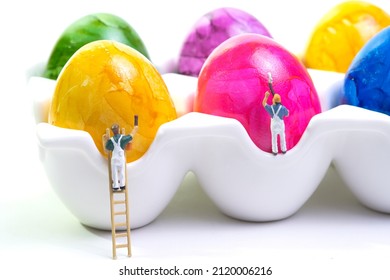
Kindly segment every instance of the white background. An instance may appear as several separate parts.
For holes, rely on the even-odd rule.
[[[118,274],[122,267],[170,268],[176,265],[181,268],[202,268],[211,274],[213,266],[272,266],[273,275],[268,279],[390,279],[390,215],[374,212],[360,205],[332,168],[309,201],[293,216],[285,220],[268,223],[248,223],[232,219],[220,213],[190,175],[164,212],[152,223],[140,229],[132,230],[133,258],[122,257],[119,249],[119,260],[111,260],[111,233],[88,228],[80,224],[61,202],[49,185],[39,161],[36,146],[35,129],[31,108],[31,97],[26,95],[26,73],[35,65],[47,59],[58,37],[69,24],[87,14],[97,12],[111,12],[126,19],[140,34],[153,60],[158,64],[177,56],[184,38],[198,18],[215,8],[225,6],[239,7],[256,16],[268,29],[273,37],[294,53],[302,52],[310,33],[321,16],[339,1],[334,0],[318,1],[254,1],[178,1],[105,1],[101,0],[89,1],[1,1],[0,8],[0,110],[2,159],[0,193],[0,279],[49,278],[66,279],[70,277],[90,279],[126,279]],[[390,12],[390,2],[370,1]],[[260,276],[248,276],[249,280]],[[236,279],[230,275],[225,279]]]

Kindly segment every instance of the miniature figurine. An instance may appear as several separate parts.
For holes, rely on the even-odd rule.
[[[278,153],[277,137],[279,134],[282,153],[285,154],[287,150],[285,135],[285,130],[284,117],[288,117],[289,113],[288,109],[282,105],[280,95],[274,92],[272,85],[273,81],[272,78],[271,73],[268,73],[269,78],[268,83],[273,96],[273,105],[268,105],[267,103],[270,93],[269,91],[266,91],[262,104],[271,117],[271,122],[270,129],[271,127],[272,147],[272,152],[275,157]]]
[[[123,135],[119,133],[119,124],[113,124],[111,128],[114,135],[106,142],[105,148],[110,151],[112,151],[111,161],[111,165],[112,187],[115,192],[116,191],[124,190],[126,186],[125,177],[125,164],[126,166],[125,152],[124,151],[126,147],[132,140],[134,136],[138,129],[138,119],[135,115],[135,120],[134,127],[131,133],[127,135]]]

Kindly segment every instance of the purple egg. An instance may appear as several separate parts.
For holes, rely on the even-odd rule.
[[[244,11],[234,8],[219,8],[208,13],[201,17],[194,26],[185,40],[179,57],[178,68],[178,73],[191,76],[198,76],[205,61],[212,51],[223,42],[233,36],[244,33],[255,33],[271,37],[271,36],[267,29],[253,16]]]

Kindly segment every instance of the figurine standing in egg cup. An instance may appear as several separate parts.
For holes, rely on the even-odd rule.
[[[270,73],[268,73],[269,78],[268,83],[273,96],[273,104],[271,105],[267,104],[268,99],[270,95],[270,91],[266,91],[262,104],[265,109],[271,117],[271,121],[270,125],[272,142],[272,152],[275,157],[278,153],[278,149],[277,138],[279,134],[281,149],[284,155],[287,151],[286,141],[285,134],[285,130],[284,117],[287,117],[289,115],[289,111],[286,107],[282,105],[281,100],[281,96],[274,92],[272,85],[273,81]]]
[[[125,151],[126,147],[132,140],[138,129],[138,116],[134,116],[134,127],[131,133],[127,135],[124,135],[119,132],[119,124],[113,124],[111,128],[114,135],[106,142],[105,147],[106,150],[112,151],[111,162],[112,185],[113,191],[119,191],[124,190],[126,186],[125,177],[125,168],[126,164]]]

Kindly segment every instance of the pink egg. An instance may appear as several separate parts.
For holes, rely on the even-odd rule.
[[[312,81],[306,69],[296,56],[292,54],[274,40],[265,36],[254,34],[244,34],[230,38],[216,48],[207,59],[200,73],[194,103],[194,111],[237,119],[244,127],[255,144],[263,151],[271,152],[271,141],[270,116],[262,105],[265,92],[270,90],[268,82],[268,72],[272,75],[274,92],[281,96],[281,102],[289,111],[289,116],[284,118],[287,149],[291,149],[298,143],[310,120],[313,116],[321,112],[319,98]],[[272,105],[272,93],[267,102]]]

